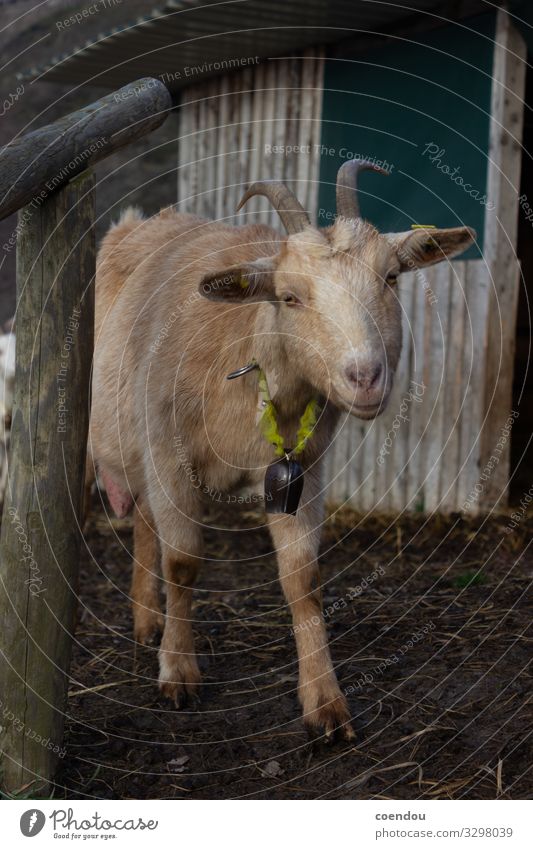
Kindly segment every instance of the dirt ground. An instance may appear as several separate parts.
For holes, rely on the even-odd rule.
[[[206,522],[207,560],[200,574],[194,613],[198,652],[204,680],[200,707],[179,713],[159,698],[157,688],[157,650],[134,645],[128,593],[132,534],[129,522],[109,522],[99,509],[90,520],[80,586],[81,605],[70,687],[65,755],[54,794],[59,798],[306,799],[313,798],[448,799],[531,798],[533,709],[528,664],[531,658],[531,609],[528,598],[533,562],[530,547],[533,517],[525,518],[512,533],[505,533],[508,517],[467,523],[461,517],[439,518],[364,519],[345,511],[331,517],[324,528],[321,563],[324,596],[331,647],[341,686],[346,692],[359,737],[356,745],[310,743],[302,727],[296,695],[296,653],[287,610],[283,602],[268,535],[258,514],[234,506],[211,514]]]

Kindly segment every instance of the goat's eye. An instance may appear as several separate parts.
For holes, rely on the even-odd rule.
[[[387,275],[386,280],[387,284],[391,285],[392,286],[396,285],[398,281],[398,274],[396,273],[391,273]]]
[[[301,305],[301,301],[292,293],[286,293],[282,296],[282,300],[285,304],[294,306]]]

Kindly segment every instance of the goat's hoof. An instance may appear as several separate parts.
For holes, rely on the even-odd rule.
[[[163,614],[147,613],[149,614],[137,617],[134,623],[134,638],[136,642],[144,646],[149,646],[153,647],[159,645],[163,631],[165,622]]]
[[[199,701],[197,691],[201,678],[195,658],[188,655],[175,655],[160,651],[160,668],[159,687],[161,694],[172,701],[178,710],[183,709],[187,704],[196,707]]]
[[[322,742],[328,745],[341,741],[349,743],[355,743],[356,735],[351,724],[351,717],[344,697],[340,695],[327,702],[323,703],[318,707],[308,713],[304,713],[304,722],[310,738],[314,743]]]
[[[159,682],[159,688],[162,695],[166,698],[172,701],[177,710],[181,710],[188,706],[194,709],[198,707],[200,703],[200,699],[193,686],[180,683],[165,681],[167,682]]]

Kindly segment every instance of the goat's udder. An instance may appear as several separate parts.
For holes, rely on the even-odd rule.
[[[133,506],[133,498],[129,491],[123,490],[105,470],[100,468],[100,473],[102,478],[109,502],[117,518],[122,519],[130,512]]]

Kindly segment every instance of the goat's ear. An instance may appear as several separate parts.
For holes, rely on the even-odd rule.
[[[239,302],[266,301],[275,299],[274,282],[274,273],[275,263],[274,258],[262,258],[253,262],[228,268],[222,271],[206,275],[202,280],[199,287],[200,294],[209,300],[229,302]]]
[[[473,229],[467,227],[447,228],[449,229],[420,228],[405,233],[389,234],[388,238],[393,242],[401,267],[401,272],[434,264],[461,254],[475,241],[476,233]]]

